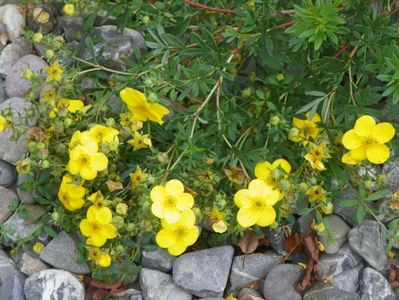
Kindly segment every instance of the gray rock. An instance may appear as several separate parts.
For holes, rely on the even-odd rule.
[[[17,263],[18,269],[23,273],[29,276],[46,269],[48,269],[48,266],[41,260],[37,256],[35,253],[23,253],[21,257]]]
[[[70,273],[63,270],[50,269],[37,272],[26,279],[24,287],[24,292],[27,300],[51,299],[54,300],[84,300],[85,293],[83,284],[75,277]]]
[[[87,264],[87,263],[80,264],[77,262],[78,258],[76,243],[74,239],[64,231],[60,233],[48,244],[46,246],[40,254],[40,258],[47,263],[51,265],[56,268],[66,270],[73,273],[80,274],[87,274],[91,272]],[[62,259],[59,258],[62,257]]]
[[[25,277],[22,273],[19,272],[15,264],[12,259],[8,257],[6,253],[0,250],[0,283],[1,281],[0,289],[0,299],[9,300],[24,300],[23,288]]]
[[[14,166],[2,160],[0,160],[0,186],[7,187],[11,186],[15,182],[16,176],[16,171]]]
[[[331,215],[323,218],[323,221],[327,224],[326,227],[330,230],[318,234],[321,242],[325,248],[325,253],[330,254],[336,253],[343,244],[347,241],[350,228],[341,218],[335,215]]]
[[[265,237],[269,240],[272,247],[278,254],[282,255],[286,255],[288,253],[287,252],[284,248],[284,242],[286,239],[283,229],[280,226],[275,229],[266,228],[264,232],[265,232]]]
[[[25,190],[23,186],[30,178],[31,175],[25,174],[18,174],[17,183],[17,192],[19,200],[23,203],[28,204],[34,204],[36,201],[34,195],[33,196],[34,191],[32,190]]]
[[[263,299],[262,295],[257,291],[255,289],[249,288],[244,288],[241,290],[240,291],[238,296],[239,300],[240,300],[246,296],[247,296],[248,299],[248,296],[257,297]]]
[[[56,23],[57,13],[58,15],[57,9],[54,5],[48,4],[41,4],[29,6],[27,17],[27,21],[29,28],[35,31],[39,31],[43,33],[43,34],[51,32],[51,31]]]
[[[301,266],[292,264],[281,264],[272,268],[268,274],[265,281],[263,289],[263,293],[264,297],[268,300],[279,300],[284,299],[297,300],[301,300],[302,296],[296,291],[296,286],[298,282],[304,274],[304,270]]]
[[[141,300],[143,299],[140,291],[132,288],[131,288],[124,291],[114,294],[113,293],[113,298],[116,300]]]
[[[8,45],[1,51],[0,56],[0,75],[5,77],[9,74],[11,70],[13,65],[22,57],[31,53],[32,51],[32,43],[26,39],[21,37],[16,40],[12,43]]]
[[[333,254],[328,254],[322,253],[320,257],[319,261],[317,265],[317,270],[320,277],[324,279],[330,276],[334,276],[346,271],[350,270],[360,264],[362,260],[361,257],[351,250],[348,244],[346,244],[340,248],[339,251]]]
[[[42,43],[33,43],[33,47],[35,51],[36,55],[41,56],[39,57],[43,57],[45,53],[49,48],[46,44]]]
[[[8,99],[8,97],[5,90],[5,80],[1,78],[0,79],[0,103],[1,103]],[[0,56],[1,58],[1,54],[0,52]]]
[[[223,300],[226,298],[216,297],[208,297],[204,298],[200,298],[200,300]]]
[[[20,13],[18,6],[12,4],[8,4],[0,7],[0,23],[4,24],[8,37],[8,39],[12,42],[16,41],[21,35],[26,25],[25,21],[25,17]]]
[[[353,292],[349,292],[340,290],[333,286],[327,285],[323,283],[318,283],[312,288],[306,292],[303,298],[303,300],[328,300],[332,299],[337,300],[359,300],[361,299],[359,295],[357,293]]]
[[[25,238],[31,235],[40,228],[39,224],[33,223],[27,223],[18,213],[14,213],[3,225],[3,229],[7,232],[6,233],[3,238],[6,240],[2,242],[7,245],[14,244],[17,240]]]
[[[222,297],[228,279],[230,267],[232,262],[234,251],[233,246],[221,246],[184,254],[177,258],[174,263],[173,270],[173,279],[176,285],[181,287],[188,292],[199,297]]]
[[[313,211],[307,215],[301,216],[297,219],[297,226],[298,232],[301,237],[304,237],[312,233],[312,229],[311,226],[313,219],[314,221],[315,214]]]
[[[366,260],[369,265],[379,271],[380,271],[387,267],[388,259],[387,255],[385,251],[386,245],[386,240],[382,229],[379,224],[375,221],[366,220],[362,224],[355,227],[350,230],[349,235],[349,244],[353,251],[354,251]]]
[[[392,289],[390,285],[384,276],[375,270],[367,267],[363,271],[362,277],[360,281],[360,293],[362,296],[361,300],[392,300],[396,299],[395,294]]]
[[[12,128],[8,128],[0,133],[0,159],[4,160],[10,163],[15,164],[21,159],[26,152],[26,137],[23,133],[16,141],[9,140],[12,136]],[[10,109],[12,113],[13,117],[13,122],[19,123],[26,122],[26,125],[29,127],[33,126],[37,121],[34,111],[34,106],[30,103],[26,101],[22,98],[15,97],[7,100],[0,104],[0,113],[6,109]],[[34,116],[28,118],[27,115],[28,111],[32,111]]]
[[[144,300],[191,300],[192,296],[184,291],[179,287],[175,285],[170,275],[160,272],[160,271],[142,268],[139,276],[140,285],[142,293]]]
[[[125,28],[122,34],[118,31],[116,26],[112,25],[105,25],[94,28],[94,35],[99,38],[100,42],[94,45],[94,50],[96,57],[102,50],[102,58],[99,59],[101,63],[108,67],[119,70],[125,70],[128,62],[135,62],[135,48],[142,52],[146,52],[146,47],[144,38],[139,32],[128,28]],[[92,59],[92,54],[87,49],[85,45],[85,39],[82,39],[80,46],[79,56],[84,59],[88,60]]]
[[[82,16],[76,15],[72,16],[62,15],[58,20],[58,25],[63,29],[65,38],[68,41],[77,41],[81,39],[83,32],[83,28],[84,20]]]
[[[359,287],[359,276],[364,267],[363,264],[359,264],[359,265],[350,270],[346,271],[343,272],[333,277],[332,281],[332,285],[338,289],[349,292],[357,292],[357,291]]]
[[[158,248],[156,251],[143,251],[141,261],[141,265],[145,268],[159,270],[165,272],[169,272],[172,268],[174,262],[176,258],[168,253],[167,250]]]
[[[35,72],[40,72],[44,73],[43,69],[49,65],[45,61],[37,56],[33,55],[26,55],[19,59],[12,67],[9,71],[5,82],[6,90],[8,97],[24,97],[27,92],[31,90],[31,82],[27,80],[22,77],[25,70],[29,69]],[[37,98],[39,95],[37,92]],[[38,91],[41,89],[39,87]]]
[[[17,195],[11,190],[0,186],[0,224],[3,224],[12,214],[12,212],[9,207],[14,201],[19,201],[16,199],[18,199]]]
[[[259,253],[247,255],[238,256],[234,258],[230,274],[230,283],[233,290],[237,287],[245,285],[261,278],[265,276],[269,272],[271,268],[278,264],[281,260],[283,256],[276,254],[273,250],[265,254]]]
[[[383,169],[383,173],[387,175],[388,185],[388,186],[392,193],[398,192],[399,188],[399,159],[395,159],[397,160],[390,160],[386,163],[384,164]]]

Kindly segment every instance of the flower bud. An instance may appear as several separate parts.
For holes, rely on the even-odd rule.
[[[315,177],[311,177],[310,180],[310,184],[312,185],[316,185],[317,183],[317,179]]]
[[[55,146],[55,150],[57,154],[63,154],[67,152],[67,148],[64,144],[60,143]]]
[[[39,43],[41,42],[43,38],[43,34],[39,32],[34,34],[33,33],[32,39],[34,43]]]
[[[40,165],[42,165],[40,166],[44,169],[46,169],[50,167],[50,162],[47,160],[43,160]]]
[[[54,37],[52,41],[52,45],[55,49],[59,49],[64,45],[65,41],[63,37],[61,36],[58,36]]]
[[[159,99],[156,93],[152,92],[149,92],[147,95],[148,101],[154,103],[158,102]]]
[[[31,80],[33,78],[33,74],[34,74],[32,70],[30,69],[26,69],[23,73],[23,78],[27,80]]]
[[[32,249],[36,254],[40,254],[43,250],[45,248],[44,244],[40,242],[36,242],[33,246]]]
[[[380,186],[386,186],[388,184],[388,180],[386,175],[384,174],[379,174],[378,176],[377,174],[376,180],[376,184]]]
[[[257,76],[255,72],[252,72],[250,73],[248,78],[250,82],[255,82],[257,80]]]
[[[169,158],[167,153],[163,152],[159,152],[156,156],[157,159],[160,164],[165,165],[169,162]]]
[[[289,138],[293,140],[296,139],[298,139],[299,135],[300,132],[298,128],[294,127],[290,129],[289,132]]]
[[[143,16],[142,20],[143,24],[148,24],[150,21],[151,20],[149,16]]]
[[[276,115],[275,115],[271,117],[270,120],[270,124],[274,126],[278,126],[280,122],[280,118]]]
[[[73,4],[65,4],[63,8],[64,15],[65,14],[67,15],[70,16],[74,15],[75,11],[75,8]]]
[[[124,203],[119,203],[116,207],[116,212],[121,215],[123,215],[123,216],[127,214],[128,206]]]
[[[113,219],[113,224],[118,228],[116,229],[120,229],[124,227],[125,226],[124,222],[124,218],[121,216],[114,216]]]
[[[307,191],[309,187],[305,182],[301,182],[299,185],[299,188],[300,192],[304,193],[305,192]]]
[[[121,254],[125,254],[126,249],[125,248],[125,247],[121,245],[117,245],[119,246],[115,247],[115,250],[116,254],[120,255]]]
[[[242,96],[245,98],[249,98],[252,94],[252,89],[250,88],[245,88],[242,92]]]
[[[52,213],[51,217],[54,222],[55,223],[57,223],[58,222],[60,218],[60,214],[59,213],[55,211],[55,212]]]
[[[31,152],[31,153],[36,151],[37,149],[37,143],[33,141],[29,141],[31,142],[28,142],[27,147],[29,152]]]
[[[285,75],[281,73],[280,73],[276,75],[276,79],[279,81],[283,81],[285,79]]]
[[[290,189],[291,185],[291,183],[286,179],[282,179],[279,181],[280,185],[280,189],[283,191],[288,191]]]
[[[364,183],[365,188],[369,190],[373,190],[375,187],[376,186],[374,182],[370,180],[365,180]]]
[[[69,126],[73,125],[74,122],[73,121],[71,118],[66,118],[64,121],[65,128],[66,127],[71,127]]]
[[[55,56],[53,55],[55,55],[53,50],[48,49],[48,50],[45,51],[44,56],[45,58],[50,60],[51,59]]]
[[[109,127],[115,127],[115,125],[116,123],[114,118],[108,118],[106,121],[106,126]]]

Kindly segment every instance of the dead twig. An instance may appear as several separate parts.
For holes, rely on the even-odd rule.
[[[220,8],[210,7],[206,5],[198,3],[188,0],[183,0],[184,3],[192,6],[197,8],[201,10],[205,10],[220,13],[231,14],[235,14],[236,12],[236,11],[229,9]]]

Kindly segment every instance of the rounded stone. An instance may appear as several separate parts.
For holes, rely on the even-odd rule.
[[[26,93],[30,91],[31,87],[31,82],[23,78],[23,74],[25,70],[29,69],[35,72],[42,72],[44,68],[48,66],[48,65],[44,60],[37,56],[33,55],[25,55],[17,61],[9,71],[5,83],[5,87],[8,97],[25,97]]]
[[[27,278],[24,285],[24,292],[27,300],[47,299],[60,300],[84,300],[85,294],[84,286],[77,278],[67,271],[54,269],[47,269],[34,274]]]
[[[13,165],[2,160],[0,160],[0,186],[7,187],[11,186],[15,181],[16,177],[16,171],[14,166]]]
[[[0,186],[0,224],[4,223],[12,214],[12,212],[9,208],[9,206],[14,202],[12,201],[17,201],[17,195],[11,190]]]

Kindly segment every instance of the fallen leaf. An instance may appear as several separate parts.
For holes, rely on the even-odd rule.
[[[319,249],[317,245],[317,241],[315,236],[311,235],[308,235],[310,236],[306,236],[303,240],[303,243],[306,250],[307,255],[309,259],[306,269],[305,274],[302,280],[298,285],[298,288],[303,291],[304,290],[314,282],[320,280],[320,278],[317,272],[317,263],[319,259]]]
[[[236,166],[233,166],[229,169],[224,169],[224,173],[225,173],[229,180],[239,185],[243,185],[245,183],[246,179],[245,172],[240,168]]]
[[[287,236],[283,244],[283,248],[289,253],[291,254],[298,253],[303,251],[303,245],[302,240],[298,233],[294,232],[291,232],[291,234]]]
[[[123,189],[123,186],[121,182],[111,181],[113,180],[108,180],[106,183],[107,187],[110,192],[112,192],[116,190],[120,190]]]
[[[390,270],[389,268],[389,273],[388,280],[392,287],[392,288],[396,288],[399,287],[399,267],[395,265],[391,265]]]
[[[266,299],[259,297],[250,295],[246,294],[248,295],[243,295],[245,296],[239,299],[241,300],[264,300]]]
[[[241,250],[245,255],[253,253],[259,246],[260,240],[263,239],[263,236],[258,236],[252,231],[247,231],[244,235],[240,240],[238,244]]]

